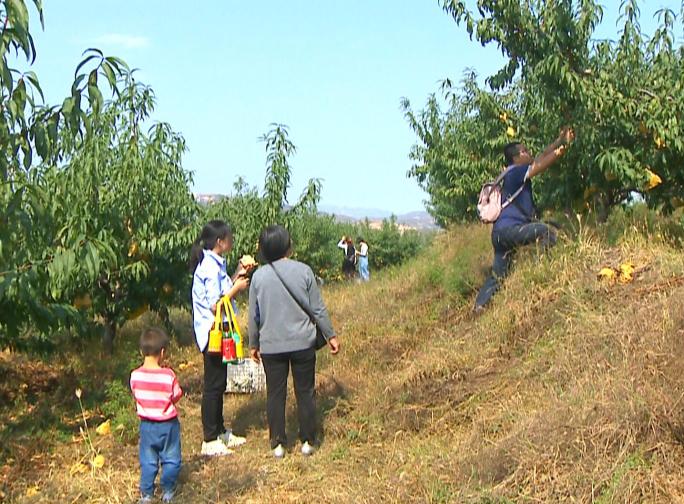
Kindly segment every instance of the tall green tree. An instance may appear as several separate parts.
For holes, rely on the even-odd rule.
[[[2,224],[0,228],[0,344],[21,347],[54,344],[55,335],[69,327],[84,335],[96,320],[103,324],[106,342],[111,344],[117,328],[127,316],[148,305],[162,310],[165,295],[169,303],[178,302],[171,297],[177,290],[178,271],[185,261],[186,246],[195,224],[196,206],[189,190],[190,177],[179,165],[185,142],[165,124],[155,124],[147,132],[142,129],[154,106],[152,90],[136,82],[126,63],[116,57],[107,57],[95,48],[87,51],[75,71],[70,93],[59,106],[44,105],[37,75],[8,67],[8,55],[12,52],[23,54],[31,65],[37,55],[30,35],[28,8],[22,0],[0,1],[1,42],[0,55],[0,144],[6,147],[0,152],[0,204]],[[41,1],[34,2],[42,24]],[[106,88],[113,98],[105,100],[102,90]]]
[[[320,196],[321,182],[317,179],[311,179],[298,199],[293,205],[289,204],[288,195],[292,170],[289,159],[297,151],[294,143],[290,140],[287,126],[280,124],[272,124],[270,130],[260,138],[264,142],[266,153],[266,169],[263,191],[260,196],[257,188],[248,186],[243,179],[238,179],[234,186],[234,193],[209,207],[205,220],[216,218],[225,219],[234,227],[235,243],[230,260],[234,265],[242,254],[256,254],[256,246],[260,231],[265,227],[272,224],[280,224],[290,228],[306,215],[315,214]]]

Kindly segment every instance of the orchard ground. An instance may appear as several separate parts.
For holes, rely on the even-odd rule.
[[[186,394],[180,404],[184,462],[177,502],[200,503],[226,502],[431,503],[580,502],[680,502],[684,497],[684,380],[684,346],[684,255],[659,229],[644,230],[641,222],[624,222],[619,229],[579,225],[546,257],[539,260],[531,250],[520,255],[517,266],[486,314],[474,319],[470,313],[474,292],[484,279],[491,257],[488,227],[466,226],[450,230],[412,261],[379,274],[367,285],[350,284],[326,287],[324,294],[344,349],[336,359],[319,352],[317,391],[322,430],[320,450],[311,458],[302,458],[294,444],[283,461],[274,460],[268,448],[264,395],[226,397],[226,422],[249,440],[233,457],[207,460],[200,457],[201,358],[191,343],[189,316],[179,311],[172,315],[181,337],[170,356]],[[45,359],[6,353],[0,361],[0,455],[3,498],[9,502],[133,502],[137,496],[137,424],[124,379],[138,360],[134,343],[142,327],[156,321],[148,314],[124,327],[114,358],[104,360],[96,344]],[[84,424],[74,391],[80,387],[95,451],[104,457],[104,467],[92,467],[93,452],[79,431]],[[631,283],[597,279],[599,270],[631,262],[636,269]],[[94,427],[110,417],[112,433],[99,437]],[[287,411],[291,438],[296,439],[294,405]]]

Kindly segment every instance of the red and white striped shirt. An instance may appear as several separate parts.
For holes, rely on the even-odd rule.
[[[140,367],[131,372],[130,386],[137,404],[137,414],[142,419],[157,421],[166,421],[177,417],[177,411],[174,404],[181,398],[183,393],[173,369],[167,368],[152,369]]]

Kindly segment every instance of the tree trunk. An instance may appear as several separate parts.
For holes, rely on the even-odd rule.
[[[610,212],[614,204],[614,198],[610,195],[604,193],[599,200],[597,211],[597,223],[602,224],[606,222],[610,214]]]
[[[161,320],[163,326],[165,330],[166,330],[170,337],[175,337],[175,328],[172,323],[170,319],[170,315],[168,309],[166,305],[161,305],[157,311],[157,313]]]
[[[102,339],[103,349],[107,355],[112,355],[114,348],[114,341],[116,334],[116,323],[112,320],[106,317],[105,321],[103,334]]]

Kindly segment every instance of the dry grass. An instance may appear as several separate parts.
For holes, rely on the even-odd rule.
[[[263,396],[227,397],[225,415],[236,431],[248,435],[248,444],[230,459],[204,460],[198,455],[201,438],[200,411],[201,359],[192,347],[175,349],[173,364],[190,363],[179,375],[187,393],[181,404],[184,462],[178,502],[446,503],[565,502],[679,502],[684,500],[684,379],[684,346],[684,256],[660,241],[634,236],[608,248],[593,232],[584,231],[540,261],[531,253],[524,255],[489,311],[475,320],[469,312],[473,289],[482,281],[490,255],[486,228],[474,226],[457,229],[441,237],[431,250],[404,267],[375,276],[370,284],[328,287],[325,296],[345,349],[337,359],[320,353],[318,393],[323,443],[314,458],[299,458],[295,445],[284,461],[273,460],[268,449]],[[6,499],[18,502],[133,502],[137,495],[137,454],[135,439],[128,442],[118,434],[94,441],[108,463],[101,469],[72,474],[73,465],[88,458],[86,444],[80,439],[72,388],[86,380],[87,407],[94,423],[103,418],[99,409],[102,382],[122,375],[115,362],[100,364],[71,356],[42,365],[15,355],[0,359],[0,374],[6,376],[0,390],[3,454],[0,482]],[[627,259],[642,269],[632,284],[603,285],[595,277],[603,265],[616,266]],[[117,359],[131,361],[131,345],[124,345]],[[140,321],[125,330],[130,341],[145,321]],[[290,432],[295,439],[294,408],[289,406]]]

